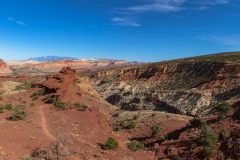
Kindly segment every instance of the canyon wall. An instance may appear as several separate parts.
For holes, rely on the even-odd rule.
[[[93,83],[100,94],[110,103],[116,105],[120,108],[126,110],[138,110],[149,109],[191,115],[198,115],[200,116],[209,113],[216,104],[222,101],[236,101],[240,99],[240,66],[239,59],[230,61],[226,58],[220,61],[197,59],[181,60],[172,61],[168,62],[156,63],[133,67],[128,67],[119,69],[115,69],[99,72],[93,75],[92,76]]]

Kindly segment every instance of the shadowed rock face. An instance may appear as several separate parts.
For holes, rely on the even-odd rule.
[[[7,74],[11,72],[11,71],[7,65],[4,61],[0,59],[0,75],[3,74]]]
[[[131,67],[120,69],[110,70],[97,73],[94,77],[96,88],[103,97],[109,102],[120,107],[121,108],[127,110],[136,110],[149,109],[193,115],[203,115],[209,112],[215,104],[223,100],[234,101],[239,98],[240,78],[240,63],[237,61],[221,61],[199,60],[200,61],[194,60],[183,60],[145,65],[138,67]]]

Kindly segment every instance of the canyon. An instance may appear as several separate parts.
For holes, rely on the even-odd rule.
[[[2,60],[0,72],[7,71],[0,78],[0,131],[0,159],[25,160],[113,160],[177,160],[240,159],[240,151],[240,52],[218,54],[152,63],[131,63],[123,61],[85,61],[67,60],[43,62],[32,62],[34,61],[8,63],[9,67]]]
[[[98,72],[92,75],[96,89],[99,91],[108,102],[124,110],[146,110],[150,109],[160,111],[196,116],[196,115],[200,116],[208,114],[215,105],[222,101],[236,102],[239,98],[240,84],[240,61],[239,63],[240,53],[230,53],[226,54],[214,55],[164,62],[142,65],[144,66],[129,67]]]

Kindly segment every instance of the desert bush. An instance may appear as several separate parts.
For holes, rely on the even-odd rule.
[[[107,141],[106,140],[105,144],[102,144],[101,147],[103,150],[113,150],[117,148],[118,146],[118,142],[114,139],[110,137],[109,137]]]
[[[4,112],[4,108],[1,104],[0,106],[0,113],[3,113]]]
[[[194,118],[190,120],[190,123],[192,127],[196,128],[200,128],[202,125],[203,124],[200,118]]]
[[[232,106],[228,103],[226,102],[224,102],[220,104],[216,107],[216,111],[219,112],[217,119],[219,121],[223,120],[227,118],[227,114],[232,110]]]
[[[163,141],[170,139],[169,138],[169,136],[167,135],[163,135],[165,136],[161,136],[160,140]]]
[[[74,107],[77,111],[86,111],[89,107],[85,104],[76,103],[75,102]]]
[[[124,129],[133,129],[137,126],[136,125],[133,121],[128,122],[124,121],[121,121],[113,125],[113,129],[114,131],[118,131]]]
[[[219,121],[223,120],[227,118],[227,115],[225,113],[222,113],[218,114],[217,120]]]
[[[150,127],[151,131],[151,135],[154,136],[158,134],[161,130],[161,128],[159,126],[155,125]]]
[[[201,136],[200,134],[199,144],[203,146],[203,152],[202,152],[205,157],[210,157],[213,153],[215,150],[217,146],[217,143],[218,137],[214,130],[210,127],[206,125],[203,125],[201,129]]]
[[[15,107],[14,112],[14,113],[8,118],[12,121],[24,120],[26,117],[26,113],[24,109],[20,106],[16,106],[18,107]]]
[[[9,111],[12,110],[14,109],[12,108],[14,108],[12,104],[6,104],[4,107],[4,109]]]
[[[0,94],[0,100],[3,100],[3,98]]]
[[[57,99],[56,101],[55,99],[54,105],[56,109],[61,110],[65,110],[66,108],[65,104]]]
[[[219,136],[220,140],[225,141],[223,140],[227,140],[226,139],[229,135],[228,131],[226,129],[222,129],[219,134]]]
[[[232,107],[231,104],[227,103],[228,102],[224,102],[222,103],[216,107],[216,110],[220,113],[222,113],[227,114],[230,110],[231,112]]]
[[[47,95],[46,94],[45,90],[41,90],[37,91],[37,92],[32,94],[31,97],[34,102],[36,100],[41,96]]]
[[[127,148],[132,151],[137,151],[146,149],[145,148],[145,147],[143,143],[135,140],[134,140],[129,143],[127,143]]]

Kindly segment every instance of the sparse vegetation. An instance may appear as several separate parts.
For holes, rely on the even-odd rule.
[[[127,144],[127,148],[132,151],[137,151],[146,149],[145,148],[145,147],[143,143],[135,140],[131,141],[131,142]]]
[[[0,113],[3,113],[5,111],[3,110],[8,110],[9,111],[14,109],[14,106],[11,104],[7,104],[5,105],[0,105]]]
[[[201,129],[201,136],[200,134],[199,144],[203,146],[203,149],[202,154],[206,157],[210,157],[212,155],[216,148],[217,144],[218,137],[214,130],[210,127],[206,125],[203,125]]]
[[[21,84],[17,86],[16,87],[15,89],[16,91],[21,90],[27,90],[33,87],[33,85],[37,82],[35,81],[26,81]]]
[[[159,126],[155,125],[150,127],[151,131],[151,135],[153,136],[156,136],[161,130],[161,128]]]
[[[201,119],[199,118],[194,118],[190,120],[190,123],[192,127],[196,128],[200,128],[201,127],[203,123]]]
[[[66,108],[65,103],[62,102],[57,99],[56,101],[55,99],[54,105],[56,109],[61,110],[65,110]]]
[[[3,113],[4,111],[3,106],[0,105],[0,113]]]
[[[137,126],[136,125],[133,121],[128,122],[124,121],[121,121],[119,122],[115,124],[114,123],[113,129],[114,131],[118,131],[124,129],[133,129]]]
[[[101,147],[103,150],[113,150],[117,148],[118,146],[118,142],[114,139],[110,137],[109,137],[107,141],[106,140],[105,144],[102,144]]]
[[[75,102],[74,107],[77,111],[86,111],[89,107],[85,104],[76,103]]]
[[[225,139],[229,136],[229,132],[225,129],[222,129],[219,134],[219,136],[220,140],[225,141],[223,140],[227,140]]]
[[[16,106],[14,110],[14,112],[9,118],[9,120],[13,121],[24,120],[26,117],[26,113],[24,109],[23,110],[22,106]]]
[[[227,114],[232,110],[232,106],[228,103],[226,102],[224,102],[222,103],[216,107],[216,111],[219,112],[217,120],[221,121],[222,120],[226,119],[227,118]]]
[[[160,140],[163,141],[170,139],[169,138],[169,136],[167,135],[163,135],[165,136],[161,136]]]
[[[35,93],[31,95],[31,97],[34,102],[36,100],[41,96],[47,95],[46,94],[45,90],[40,90]]]
[[[223,120],[227,118],[227,115],[224,113],[219,113],[217,119],[219,121]]]
[[[232,107],[229,103],[225,102],[221,103],[221,104],[216,107],[218,108],[216,108],[218,112],[227,114],[230,110],[231,112]]]
[[[11,104],[6,104],[4,107],[4,109],[9,111],[14,109],[13,105]]]

